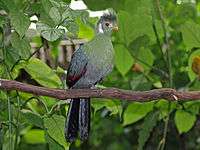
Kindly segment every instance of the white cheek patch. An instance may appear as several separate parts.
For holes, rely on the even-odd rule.
[[[104,33],[101,22],[98,27],[99,34],[100,33]]]

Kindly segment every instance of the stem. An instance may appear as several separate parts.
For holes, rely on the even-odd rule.
[[[16,90],[17,94],[17,110],[16,123],[16,129],[15,133],[16,131],[15,138],[15,145],[14,146],[15,150],[17,150],[18,144],[17,144],[19,133],[19,117],[21,108],[20,107],[20,102],[18,90],[17,92]]]
[[[9,140],[9,150],[13,150],[13,144],[12,129],[12,111],[10,98],[8,92],[6,94],[7,98],[8,112],[8,124]],[[4,27],[2,39],[2,44],[3,59],[5,59],[5,55],[6,45],[7,47],[10,43],[10,41],[7,41],[7,37],[11,34],[11,27],[9,19],[8,18],[5,26],[4,24]],[[5,62],[4,60],[3,62],[5,66],[9,76],[10,76],[9,68],[8,67],[6,63]]]
[[[11,104],[10,99],[8,95],[8,94],[7,92],[7,96],[8,110],[8,117],[9,123],[8,127],[9,131],[9,150],[12,150],[13,148],[12,132],[12,115]]]
[[[166,47],[167,62],[169,77],[169,87],[173,88],[173,77],[172,70],[171,57],[171,53],[169,49],[170,44],[169,43],[169,37],[167,29],[167,26],[165,22],[165,19],[162,12],[160,5],[160,1],[158,0],[156,0],[156,5],[159,15],[161,21],[164,34],[164,43]],[[167,133],[169,121],[170,116],[170,112],[171,102],[169,102],[168,107],[168,113],[165,121],[164,130],[163,136],[160,149],[163,150],[164,150],[166,142]]]
[[[166,26],[164,15],[163,17],[162,11],[160,5],[160,1],[158,0],[156,0],[156,4],[159,15],[161,21],[164,34],[164,38],[166,49],[167,59],[167,63],[169,75],[169,87],[173,87],[173,80],[172,69],[171,58],[171,54],[169,48],[170,44],[169,43],[169,37],[167,29],[167,24]]]
[[[166,142],[167,133],[169,121],[170,113],[171,102],[169,102],[168,107],[168,111],[167,116],[165,121],[164,130],[163,136],[162,140],[163,142],[161,146],[161,150],[164,150]]]
[[[159,49],[162,55],[163,60],[166,62],[167,62],[166,57],[165,57],[163,52],[161,43],[158,32],[156,28],[155,19],[154,15],[153,17],[153,24],[152,24],[155,36],[156,36],[157,43],[159,47]]]

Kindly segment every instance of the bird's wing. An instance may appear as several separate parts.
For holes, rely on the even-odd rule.
[[[85,53],[84,54],[83,46],[79,46],[81,47],[75,51],[72,57],[67,73],[67,83],[69,87],[69,88],[73,86],[85,73],[86,72],[86,68],[88,61],[88,59]]]

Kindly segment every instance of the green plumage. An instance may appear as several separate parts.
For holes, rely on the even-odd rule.
[[[114,50],[112,45],[111,38],[112,29],[116,27],[116,16],[113,16],[113,12],[102,15],[97,25],[97,33],[93,40],[83,45],[73,54],[71,62],[68,69],[67,82],[70,88],[74,88],[78,89],[85,88],[90,88],[94,86],[99,82],[112,71],[114,59]],[[72,142],[76,139],[79,132],[80,140],[85,140],[89,137],[90,121],[90,98],[85,98],[79,99],[71,99],[70,105],[67,117],[65,131],[65,136],[68,141]]]

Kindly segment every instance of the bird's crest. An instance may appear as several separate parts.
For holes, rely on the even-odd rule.
[[[117,19],[117,15],[115,11],[111,8],[110,8],[106,10],[105,10],[102,16],[101,17],[102,19],[109,20],[116,20]]]

